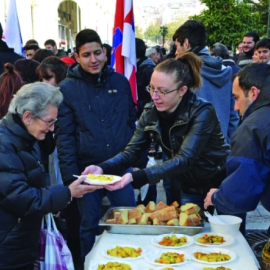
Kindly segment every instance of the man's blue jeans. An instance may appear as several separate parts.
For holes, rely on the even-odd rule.
[[[101,189],[84,195],[83,198],[77,200],[80,211],[82,217],[80,229],[81,251],[82,257],[83,259],[89,253],[93,246],[95,242],[95,238],[99,233],[98,222],[99,224],[103,193],[104,189]],[[107,191],[107,196],[109,200],[112,207],[126,206],[130,206],[135,207],[136,205],[135,196],[133,187],[129,184],[122,189],[114,191]]]

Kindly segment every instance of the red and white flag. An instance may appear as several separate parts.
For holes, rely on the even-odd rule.
[[[129,81],[133,97],[134,103],[137,103],[137,98],[136,75],[136,60],[135,37],[134,19],[133,12],[133,0],[116,0],[116,5],[115,20],[113,32],[113,42],[112,51],[111,66],[118,72],[124,75]]]

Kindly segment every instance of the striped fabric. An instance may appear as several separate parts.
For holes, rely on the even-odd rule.
[[[134,18],[133,13],[133,0],[116,0],[116,5],[115,20],[113,34],[113,42],[111,64],[115,71],[120,73],[124,75],[129,81],[132,93],[134,103],[137,103],[137,98],[136,75],[136,61],[135,38]]]

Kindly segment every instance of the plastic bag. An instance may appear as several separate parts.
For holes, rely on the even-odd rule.
[[[71,253],[67,246],[67,245],[62,235],[57,229],[52,213],[45,215],[42,221],[42,226],[40,234],[40,246],[39,257],[38,261],[34,265],[34,270],[74,270],[74,267]],[[45,223],[46,221],[47,228],[45,228]]]

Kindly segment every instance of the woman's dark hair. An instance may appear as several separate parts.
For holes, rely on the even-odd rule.
[[[0,77],[0,119],[4,116],[6,115],[9,106],[14,94],[20,89],[23,84],[23,83],[19,74],[14,70],[14,66],[9,63],[4,64],[5,71]]]
[[[56,56],[49,56],[41,62],[41,64],[37,67],[36,72],[37,75],[42,82],[42,80],[43,78],[47,80],[51,79],[52,77],[48,72],[48,70],[54,73],[55,75],[56,83],[58,84],[63,80],[66,78],[68,66]]]
[[[44,49],[40,49],[36,51],[32,59],[38,61],[40,63],[46,58],[50,56],[52,56],[55,54],[50,50]]]
[[[104,44],[106,43],[102,44],[102,47],[106,49],[107,63],[107,65],[110,65],[111,63],[111,55],[112,47],[108,44]]]
[[[174,59],[171,58],[164,61],[157,65],[154,70],[160,72],[162,72],[168,74],[174,74],[175,78],[175,82],[180,86],[178,87],[184,86],[188,86],[186,87],[191,88],[194,90],[199,88],[201,84],[200,67],[201,69],[202,63],[202,62],[200,58],[193,53],[189,52],[182,54],[180,58]]]

